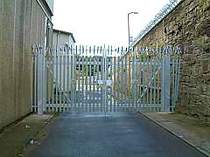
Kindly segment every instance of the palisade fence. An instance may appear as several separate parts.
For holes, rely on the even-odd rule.
[[[181,61],[180,56],[181,52],[179,48],[170,46],[164,47],[151,48],[147,47],[143,48],[129,48],[106,46],[74,46],[56,49],[44,49],[39,46],[33,46],[33,83],[32,110],[41,114],[44,112],[59,112],[70,111],[93,112],[126,112],[139,111],[143,112],[162,111],[170,112],[174,110],[178,97],[179,88],[180,66]]]

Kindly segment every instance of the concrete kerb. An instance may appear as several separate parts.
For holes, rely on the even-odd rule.
[[[163,125],[159,122],[153,119],[142,112],[138,112],[138,114],[140,114],[144,116],[146,118],[151,121],[155,124],[167,131],[169,133],[173,135],[179,139],[183,141],[190,146],[195,149],[202,153],[208,157],[210,157],[210,154],[205,150],[198,147],[186,139],[179,136],[173,131]]]

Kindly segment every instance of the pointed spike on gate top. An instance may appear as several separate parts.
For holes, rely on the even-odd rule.
[[[75,47],[75,55],[77,55],[77,44]]]
[[[73,45],[70,45],[68,51],[68,55],[72,53]]]
[[[112,58],[112,45],[110,45],[110,55]]]
[[[75,51],[72,52],[75,52],[75,56],[77,56],[78,51],[78,47],[80,46],[76,45],[75,47]],[[73,55],[74,55],[74,54],[73,53]]]
[[[70,52],[71,48],[72,45],[68,46],[68,47],[67,51]]]
[[[96,56],[100,57],[101,55],[101,46],[98,46],[98,55]]]
[[[85,45],[85,55],[87,58],[89,50],[89,46]]]
[[[121,48],[120,53],[122,57],[123,54],[123,46],[121,46]]]
[[[66,57],[68,55],[70,50],[70,45],[69,47],[68,45],[67,50],[65,54]]]
[[[103,46],[103,54],[104,56],[106,52],[107,52],[105,44]]]
[[[99,56],[101,56],[102,48],[100,45],[98,51]]]
[[[98,51],[99,47],[97,45],[96,50],[96,57],[98,55]]]
[[[110,58],[111,54],[111,45],[109,45],[108,51],[108,55]]]
[[[95,56],[95,44],[93,47],[93,56]]]
[[[116,55],[118,56],[118,47],[114,47],[116,48],[114,50]]]
[[[64,55],[66,52],[66,46],[64,46],[63,51]]]
[[[122,57],[123,47],[121,45],[120,50],[120,57]]]
[[[110,46],[108,44],[107,48],[106,52],[105,50],[107,56],[109,56],[109,52]]]
[[[117,51],[118,57],[120,52],[120,47],[117,47]]]
[[[59,53],[61,55],[63,50],[61,46],[60,46],[59,50],[60,48]]]
[[[82,57],[84,54],[84,47],[83,44],[80,48],[80,51],[79,53]]]
[[[111,54],[110,54],[112,58],[113,54],[113,48],[114,47],[110,46],[110,50]]]
[[[100,49],[99,53],[100,51],[100,56],[104,55],[103,54],[103,48],[104,47],[100,46]]]
[[[88,56],[91,56],[92,54],[91,49],[92,51],[91,46],[89,46],[88,50],[87,54],[88,52]]]
[[[82,44],[80,52],[81,56],[85,55],[84,54],[84,46]]]
[[[82,52],[84,55],[85,57],[86,50],[86,46],[82,46],[83,48]]]
[[[69,48],[68,49],[67,54],[70,54],[72,50],[72,45],[71,45],[67,47]]]
[[[100,57],[101,53],[101,46],[98,46],[98,54]]]
[[[119,55],[122,56],[122,47],[119,47]]]
[[[77,45],[72,45],[71,54],[74,55],[76,51]]]
[[[82,45],[79,45],[79,47],[77,51],[78,51],[77,54],[78,55],[82,56]]]
[[[97,54],[99,57],[100,53],[100,46],[97,46]]]
[[[125,50],[126,53],[128,53],[128,47],[126,47]]]
[[[73,56],[76,51],[76,47],[78,46],[74,45],[76,46],[72,45],[71,53]]]
[[[85,49],[85,53],[87,57],[88,55],[88,50],[89,52],[88,47],[86,44]]]
[[[93,58],[94,54],[94,45],[92,45],[91,48],[91,55]]]
[[[108,53],[109,49],[109,46],[105,46],[105,52],[104,50],[105,56],[107,56],[109,52]]]
[[[81,50],[81,45],[77,45],[76,48],[76,56],[80,55],[79,54],[80,48]]]

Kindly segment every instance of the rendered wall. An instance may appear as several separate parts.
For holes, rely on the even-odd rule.
[[[46,16],[41,8],[38,3],[34,0],[0,0],[0,129],[5,126],[25,115],[31,112],[32,96],[33,71],[32,52],[32,44],[38,44],[43,45],[45,37],[45,18]]]

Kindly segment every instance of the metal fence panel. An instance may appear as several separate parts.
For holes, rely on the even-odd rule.
[[[34,80],[33,105],[32,107],[35,112],[42,114],[42,112],[62,112],[66,111],[87,112],[134,112],[139,111],[143,112],[164,111],[174,111],[175,105],[177,101],[178,97],[179,84],[180,54],[178,50],[170,48],[140,48],[132,49],[120,48],[115,48],[111,46],[106,47],[96,46],[91,47],[87,46],[71,46],[64,49],[57,49],[52,51],[50,56],[47,57],[45,50],[39,48],[35,48],[33,57],[34,65]]]

